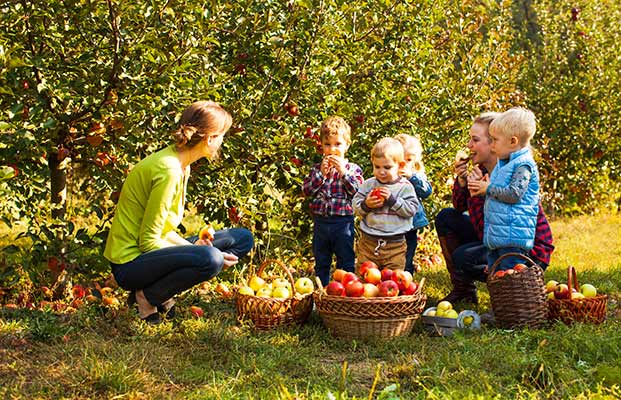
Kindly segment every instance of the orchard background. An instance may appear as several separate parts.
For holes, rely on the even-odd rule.
[[[621,192],[621,5],[616,1],[409,1],[265,0],[211,1],[25,0],[2,2],[0,18],[0,163],[4,165],[0,191],[2,220],[15,235],[4,249],[0,269],[0,287],[49,281],[58,263],[76,277],[107,275],[108,266],[101,254],[116,200],[126,174],[136,162],[170,142],[169,134],[184,107],[199,98],[220,101],[235,117],[218,162],[195,165],[188,193],[188,207],[195,216],[218,226],[246,226],[254,232],[258,244],[252,257],[310,258],[310,220],[301,188],[302,179],[317,159],[317,127],[328,115],[339,114],[351,123],[354,141],[347,156],[371,174],[368,151],[377,139],[403,132],[420,135],[425,147],[425,164],[436,193],[425,204],[430,217],[450,203],[451,163],[456,150],[465,145],[472,118],[482,111],[500,111],[519,104],[533,109],[539,120],[534,146],[543,184],[544,204],[549,215],[571,215],[617,209]]]

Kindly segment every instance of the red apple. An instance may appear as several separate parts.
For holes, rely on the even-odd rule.
[[[379,268],[375,262],[368,260],[361,264],[358,271],[360,275],[364,277],[366,272],[369,268],[375,268],[379,270]]]
[[[382,282],[378,285],[379,291],[378,297],[394,297],[398,295],[399,293],[399,289],[397,283],[391,280],[387,280]]]
[[[504,277],[506,275],[506,271],[502,270],[495,272],[494,277],[496,279]]]
[[[394,271],[389,268],[386,267],[381,270],[381,280],[383,281],[387,281],[392,279],[392,274],[393,276]]]
[[[364,284],[358,280],[354,280],[356,281],[349,281],[345,286],[346,295],[349,297],[361,297],[364,293]]]
[[[199,318],[203,317],[204,313],[203,309],[197,306],[191,306],[190,308],[190,312],[195,316],[198,318]]]
[[[369,270],[368,268],[363,276],[365,282],[368,283],[376,284],[382,281],[381,280],[382,275],[379,269],[375,268],[369,268]]]
[[[364,286],[364,291],[363,296],[367,298],[377,297],[379,293],[379,288],[375,285],[370,283],[366,283],[362,286]]]
[[[518,264],[516,264],[513,268],[514,271],[519,273],[523,271],[529,268],[524,264],[520,263]]]
[[[333,280],[327,285],[326,290],[327,294],[333,296],[345,296],[345,289],[343,285],[339,282],[335,280]]]
[[[356,274],[352,272],[346,272],[343,276],[341,282],[345,288],[349,282],[356,281],[360,281],[360,280]]]
[[[412,295],[415,293],[418,288],[418,284],[416,282],[410,281],[407,286],[405,286],[403,290],[400,290],[400,295]]]
[[[333,274],[332,276],[333,280],[337,281],[338,282],[342,282],[343,276],[348,272],[342,269],[336,269]]]
[[[563,284],[558,284],[554,292],[554,297],[557,299],[565,299],[569,298],[570,294],[570,293],[569,289],[567,285],[562,283]]]
[[[408,284],[413,281],[412,275],[408,271],[400,270],[396,270],[393,274],[391,278],[391,279],[397,283],[400,291],[403,291]]]

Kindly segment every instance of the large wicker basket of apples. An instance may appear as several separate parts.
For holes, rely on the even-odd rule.
[[[314,287],[312,280],[306,277],[298,278],[295,282],[289,269],[278,259],[266,259],[261,265],[256,274],[252,275],[245,286],[240,287],[235,298],[237,315],[240,320],[246,318],[251,319],[256,330],[268,330],[279,327],[303,323],[308,319],[313,307],[313,299],[312,294]],[[284,271],[286,278],[282,275],[270,276],[264,273],[266,266],[275,264]]]
[[[325,288],[321,287],[314,295],[317,310],[329,332],[334,336],[350,339],[360,339],[370,337],[387,338],[408,335],[412,330],[414,324],[423,310],[426,302],[426,297],[423,293],[424,278],[417,284],[410,273],[402,270],[380,269],[375,263],[367,262],[361,265],[358,274],[337,269],[332,276],[332,280]]]

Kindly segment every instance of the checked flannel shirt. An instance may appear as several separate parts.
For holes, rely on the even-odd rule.
[[[462,188],[459,184],[456,178],[452,190],[452,199],[454,208],[461,212],[468,211],[470,219],[479,240],[482,240],[484,228],[484,209],[485,197],[481,196],[471,197],[467,187]],[[537,222],[533,247],[528,254],[528,256],[549,266],[551,255],[554,249],[552,233],[549,224],[542,207],[539,203],[539,211],[537,217]],[[487,174],[487,171],[481,167],[483,174]]]
[[[313,215],[326,217],[335,216],[353,216],[352,200],[359,187],[363,182],[362,169],[357,164],[346,162],[346,173],[343,177],[337,173],[333,173],[325,177],[320,170],[321,163],[315,164],[312,168],[309,175],[305,178],[302,189],[305,196],[311,197],[310,204],[310,210]]]

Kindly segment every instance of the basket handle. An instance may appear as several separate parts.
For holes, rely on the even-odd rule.
[[[506,253],[500,256],[491,267],[488,276],[492,276],[495,271],[495,270],[503,259],[506,258],[513,256],[521,257],[527,261],[527,265],[529,268],[534,266],[536,263],[530,258],[522,253],[510,252],[511,253]]]
[[[579,285],[577,277],[577,273],[574,267],[572,266],[568,266],[568,270],[567,271],[568,275],[567,284],[570,289],[570,292],[572,287],[579,291]]]
[[[289,281],[291,285],[292,293],[292,298],[296,293],[295,286],[295,282],[289,270],[285,264],[281,261],[277,259],[265,259],[260,266],[256,274],[256,275],[260,277],[266,267],[271,264],[276,264],[284,270]]]

